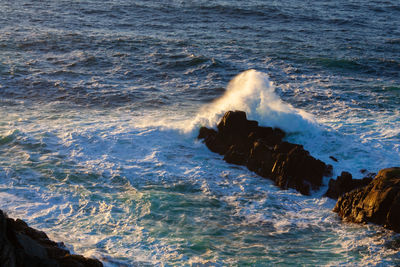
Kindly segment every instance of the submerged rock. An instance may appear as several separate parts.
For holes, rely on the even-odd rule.
[[[365,186],[345,194],[339,198],[333,211],[338,213],[340,217],[341,217],[347,221],[359,223],[365,223],[370,222],[381,225],[396,232],[400,232],[400,167],[382,169],[373,180],[369,184]]]
[[[80,255],[71,255],[68,250],[64,247],[63,243],[58,243],[51,241],[45,233],[34,229],[30,227],[23,221],[19,219],[15,220],[7,217],[4,212],[0,209],[0,266],[6,266],[10,267],[17,266],[35,267],[44,266],[60,266],[65,267],[69,266],[88,267],[99,267],[104,265],[101,262],[95,259],[86,258]]]
[[[338,162],[338,159],[332,156],[329,156],[330,159],[336,162]]]
[[[272,179],[276,185],[283,189],[294,188],[303,194],[308,195],[311,189],[318,189],[322,183],[322,177],[330,172],[330,167],[323,162],[313,157],[300,145],[282,141],[285,135],[281,129],[268,127],[260,127],[256,121],[247,120],[245,111],[227,111],[217,126],[218,131],[204,127],[200,128],[198,138],[203,139],[208,148],[214,152],[224,155],[224,160],[230,163],[247,166],[251,170],[264,177]]]
[[[372,181],[372,177],[365,177],[362,179],[353,179],[351,174],[347,172],[342,172],[340,176],[338,176],[336,180],[332,179],[330,179],[329,183],[329,187],[326,193],[325,192],[325,196],[330,198],[337,199],[344,194],[353,190],[357,188],[359,188],[368,184]]]

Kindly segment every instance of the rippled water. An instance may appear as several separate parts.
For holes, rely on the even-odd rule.
[[[197,128],[203,124],[213,124],[226,108],[244,108],[251,118],[289,131],[289,140],[303,144],[315,156],[333,165],[335,176],[345,169],[361,179],[360,168],[375,172],[382,168],[399,165],[400,159],[400,27],[400,5],[395,1],[256,1],[58,1],[22,1],[0,3],[0,204],[10,215],[24,219],[31,225],[46,231],[52,239],[64,241],[75,252],[99,258],[109,266],[202,264],[219,266],[228,265],[343,265],[394,266],[400,264],[399,236],[376,226],[342,223],[332,211],[335,201],[321,197],[325,188],[309,197],[290,191],[279,191],[270,181],[258,177],[244,168],[228,164],[196,140]],[[329,160],[330,154],[339,159],[338,164]]]

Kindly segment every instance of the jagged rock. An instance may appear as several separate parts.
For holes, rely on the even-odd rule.
[[[336,180],[332,179],[330,179],[329,183],[329,187],[326,193],[325,192],[325,196],[331,198],[336,199],[340,196],[357,188],[364,186],[368,184],[372,181],[372,177],[365,177],[362,179],[353,179],[351,174],[347,172],[342,172],[340,176],[338,176]]]
[[[205,127],[201,127],[200,129],[198,138],[200,139],[204,139],[207,146],[210,150],[216,153],[218,153],[222,155],[225,154],[228,149],[228,147],[226,143],[219,137],[217,132],[213,129],[209,129]]]
[[[327,164],[326,167],[325,171],[323,175],[323,176],[327,177],[331,177],[333,173],[333,166],[331,164]]]
[[[19,219],[15,220],[7,217],[1,209],[0,212],[0,266],[5,266],[9,267],[20,266],[25,267],[54,266],[69,267],[67,266],[98,267],[103,266],[101,262],[95,259],[86,258],[80,255],[71,255],[67,249],[65,249],[63,243],[58,243],[51,241],[45,233],[34,229],[30,227],[23,221]]]
[[[381,225],[400,233],[400,167],[382,169],[373,180],[369,184],[365,186],[345,194],[339,198],[333,211],[338,213],[340,217],[341,217],[347,221],[358,223],[365,223],[369,222]]]
[[[248,136],[249,141],[252,142],[256,141],[260,139],[264,140],[268,145],[273,146],[276,144],[280,143],[285,135],[285,133],[281,130],[277,128],[274,129],[270,127],[254,127]]]
[[[308,195],[310,192],[310,187],[313,189],[318,189],[322,184],[322,180],[326,167],[325,163],[310,156],[308,151],[304,150],[302,146],[296,145],[287,153],[281,151],[271,171],[272,176],[279,187],[283,189],[294,188],[303,194]]]
[[[232,145],[225,154],[224,159],[226,162],[239,165],[243,165],[246,163],[247,157],[246,152],[245,152],[236,145]]]
[[[254,142],[247,159],[247,166],[249,170],[254,171],[260,175],[264,177],[268,177],[264,175],[266,174],[270,174],[271,171],[273,166],[273,152],[274,154],[273,148],[270,147],[264,143],[260,140]]]
[[[370,172],[365,169],[361,169],[363,170],[359,170],[361,171],[359,172],[363,174],[365,178],[369,178],[373,179],[377,174],[377,173]]]
[[[314,158],[300,145],[282,141],[285,135],[283,131],[277,128],[265,127],[258,126],[258,122],[247,120],[246,113],[242,111],[227,111],[217,126],[218,131],[204,127],[200,128],[198,138],[203,139],[208,148],[212,151],[224,155],[224,160],[230,163],[247,166],[251,170],[264,177],[274,180],[276,185],[283,189],[293,188],[304,194],[308,195],[311,189],[318,189],[321,185],[323,176],[330,172],[330,166]]]
[[[219,132],[222,136],[229,137],[236,137],[238,136],[247,137],[250,132],[258,126],[258,122],[254,121],[249,121],[246,117],[246,113],[242,111],[227,111],[217,126]]]

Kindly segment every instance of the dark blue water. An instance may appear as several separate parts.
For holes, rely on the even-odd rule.
[[[322,191],[309,198],[292,191],[279,191],[269,181],[261,179],[246,170],[224,163],[194,138],[200,124],[214,123],[227,108],[243,109],[266,125],[278,126],[290,132],[289,139],[303,144],[314,155],[333,165],[335,174],[345,170],[360,178],[359,169],[374,171],[400,163],[400,4],[396,1],[186,1],[17,1],[0,2],[0,203],[3,209],[46,231],[55,239],[64,240],[77,252],[98,257],[109,264],[170,265],[198,264],[223,265],[399,265],[398,236],[375,226],[359,226],[343,223],[331,211],[335,202],[321,197]],[[338,163],[328,161],[331,154],[340,159]],[[240,79],[228,83],[241,72]]]

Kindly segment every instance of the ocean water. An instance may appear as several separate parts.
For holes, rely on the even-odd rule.
[[[0,1],[0,207],[12,216],[24,219],[32,226],[46,231],[52,239],[64,242],[74,252],[98,258],[107,266],[271,266],[279,265],[326,266],[400,266],[400,236],[375,225],[357,225],[342,222],[332,210],[336,201],[323,197],[329,178],[324,178],[325,186],[310,196],[303,196],[292,190],[283,191],[243,167],[225,163],[221,156],[210,152],[196,137],[200,125],[214,126],[225,111],[232,109],[246,110],[249,118],[258,120],[261,125],[279,127],[288,132],[287,140],[305,145],[312,155],[334,166],[334,177],[347,170],[360,179],[362,168],[372,172],[400,164],[400,3],[394,0],[370,1],[353,0],[315,1],[284,0],[280,1],[203,1],[92,1],[37,1]],[[338,158],[334,163],[329,156]]]

